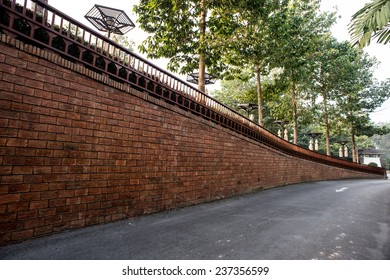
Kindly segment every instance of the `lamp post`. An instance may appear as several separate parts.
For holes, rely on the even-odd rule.
[[[288,131],[286,127],[285,129],[285,125],[289,124],[289,121],[277,120],[275,120],[274,123],[275,124],[279,127],[278,134],[279,137],[285,139],[286,141],[290,140],[288,138]]]
[[[319,143],[317,137],[318,137],[323,134],[322,133],[316,132],[311,132],[304,134],[307,135],[311,137],[309,144],[309,149],[312,150],[318,151],[319,149]]]
[[[107,37],[110,38],[111,33],[122,35],[128,32],[135,27],[135,25],[123,10],[116,9],[103,6],[95,4],[91,10],[84,17],[95,26],[99,31],[103,31],[107,32]]]
[[[339,149],[339,157],[341,158],[345,157],[347,158],[349,156],[348,151],[348,147],[345,145],[349,142],[348,141],[342,140],[340,141],[335,142],[338,143],[342,146]]]
[[[250,120],[253,121],[253,118],[251,118],[250,112],[256,109],[258,109],[258,105],[253,103],[245,103],[241,104],[238,104],[237,107],[245,111],[246,113],[247,111],[247,115]]]
[[[187,82],[194,83],[194,84],[198,84],[199,82],[199,74],[198,72],[194,72],[187,75]],[[216,80],[217,77],[211,74],[207,73],[205,73],[204,79],[205,85],[211,84],[215,84]]]

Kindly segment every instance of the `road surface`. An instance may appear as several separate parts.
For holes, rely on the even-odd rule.
[[[363,259],[367,260],[390,259],[390,180],[343,180],[300,184],[263,191],[243,196],[128,220],[76,230],[6,246],[0,247],[0,259],[168,259],[241,259],[245,260],[258,259],[276,260],[293,259],[303,260],[316,259]]]

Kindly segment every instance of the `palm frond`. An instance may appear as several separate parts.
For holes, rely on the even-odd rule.
[[[389,43],[390,37],[390,0],[373,0],[372,2],[367,4],[361,9],[353,15],[348,29],[351,36],[351,40],[353,45],[358,45],[361,49],[365,46],[370,44],[372,38],[377,38],[377,42],[385,44]]]

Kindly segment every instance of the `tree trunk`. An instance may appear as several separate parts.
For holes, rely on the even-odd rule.
[[[201,5],[200,26],[200,39],[199,44],[200,42],[199,57],[199,72],[198,85],[198,89],[203,92],[205,92],[205,58],[206,60],[205,53],[205,44],[206,22],[206,18],[207,14],[206,5],[206,0],[201,0]]]
[[[329,120],[327,106],[327,95],[325,89],[323,92],[323,96],[324,114],[324,119],[325,131],[326,149],[326,153],[329,157],[331,155],[330,148],[329,130]]]
[[[356,146],[355,135],[353,129],[353,127],[351,127],[351,135],[352,151],[352,161],[356,163],[358,163],[357,147]]]
[[[292,94],[293,112],[293,117],[294,135],[294,144],[297,144],[298,138],[298,133],[297,116],[297,107],[296,92],[295,83],[296,82],[292,81]]]
[[[262,100],[262,95],[261,76],[260,67],[258,64],[256,67],[256,76],[257,86],[258,104],[258,124],[261,126],[263,126],[263,119]]]

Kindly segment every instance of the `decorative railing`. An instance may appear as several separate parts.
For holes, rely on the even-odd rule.
[[[116,81],[128,84],[132,87],[196,115],[234,131],[251,139],[287,154],[304,159],[347,169],[381,175],[386,174],[384,169],[361,165],[316,153],[292,144],[273,134],[221,103],[198,90],[189,84],[134,53],[121,46],[51,6],[38,0],[0,0],[0,32],[13,36],[26,43],[35,45],[54,52],[71,61],[83,65],[87,68],[110,77]]]

